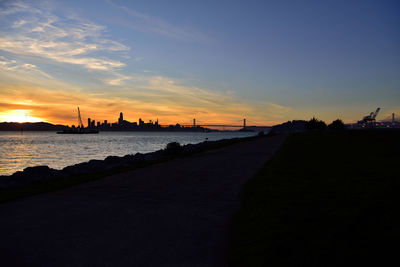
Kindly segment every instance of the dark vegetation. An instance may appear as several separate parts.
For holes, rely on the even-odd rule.
[[[171,142],[166,145],[166,151],[169,153],[175,153],[179,152],[182,148],[180,144],[177,142]]]
[[[333,121],[328,127],[325,122],[314,117],[308,121],[302,120],[296,120],[288,121],[284,123],[277,125],[273,126],[269,134],[284,134],[301,132],[314,131],[323,131],[327,129],[337,131],[346,129],[346,127],[340,119]]]
[[[325,122],[321,120],[319,120],[314,117],[311,120],[307,121],[306,125],[306,129],[311,130],[323,130],[327,128],[327,126]]]
[[[306,122],[306,129],[309,130],[325,130],[327,129],[337,131],[345,130],[347,128],[346,127],[342,120],[338,119],[334,121],[330,124],[327,126],[325,122],[321,120],[319,120],[314,117],[313,118]]]
[[[328,125],[328,129],[331,130],[337,131],[344,130],[345,130],[346,127],[342,120],[338,119],[332,122],[332,123]]]
[[[400,131],[318,131],[294,134],[289,137],[283,146],[270,162],[251,180],[245,186],[242,197],[242,210],[235,216],[234,239],[230,262],[232,266],[392,266],[400,264],[397,256],[400,237],[400,179],[398,165],[400,161]]]

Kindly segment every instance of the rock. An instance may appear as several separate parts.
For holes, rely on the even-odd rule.
[[[79,175],[86,174],[92,172],[94,172],[91,167],[91,166],[88,162],[84,162],[82,163],[81,163],[70,166],[65,167],[62,171],[70,175]]]
[[[12,182],[12,180],[10,176],[0,176],[0,189],[8,188],[10,183]]]
[[[140,153],[136,153],[134,156],[134,160],[137,162],[141,162],[144,161],[144,156],[145,158],[144,154]]]
[[[101,160],[90,160],[87,165],[87,170],[90,170],[92,172],[97,172],[104,171],[110,169],[110,165],[108,165],[105,161]]]
[[[28,175],[46,175],[50,174],[50,168],[47,166],[36,166],[34,167],[28,167],[23,170],[24,173]]]
[[[115,156],[109,156],[107,157],[106,157],[104,161],[109,164],[109,163],[113,163],[113,164],[117,163],[121,161],[121,157]]]
[[[3,176],[2,180],[0,186],[1,187],[5,188],[21,186],[33,183],[34,182],[47,180],[61,178],[65,177],[59,170],[52,169],[47,166],[37,166],[35,167],[28,167],[21,171],[16,172],[10,176]]]
[[[150,161],[155,160],[155,158],[153,154],[151,153],[147,153],[146,155],[145,153],[144,160],[146,161]]]

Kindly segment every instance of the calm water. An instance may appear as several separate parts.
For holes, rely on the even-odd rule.
[[[30,166],[47,165],[52,168],[61,169],[69,165],[75,164],[93,159],[103,159],[110,155],[117,156],[122,156],[139,152],[144,153],[150,152],[165,148],[167,143],[175,141],[181,144],[196,143],[203,142],[207,137],[209,141],[239,137],[245,137],[254,135],[254,133],[224,132],[204,133],[164,132],[102,132],[98,134],[80,135],[60,135],[53,132],[0,132],[0,175],[8,175]]]

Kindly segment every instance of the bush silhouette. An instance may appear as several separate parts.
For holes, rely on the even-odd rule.
[[[306,129],[311,130],[325,130],[327,127],[326,123],[324,121],[316,119],[314,116],[313,118],[306,123]]]
[[[331,130],[345,130],[346,127],[345,126],[342,120],[338,119],[332,122],[332,123],[328,125],[328,129]]]
[[[166,145],[166,150],[171,153],[177,152],[180,151],[181,147],[181,145],[177,142],[171,142]]]

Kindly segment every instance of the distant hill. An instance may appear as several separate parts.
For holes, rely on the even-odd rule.
[[[22,123],[12,122],[3,122],[1,123],[0,124],[0,131],[22,131],[20,130],[27,131],[57,131],[62,130],[66,128],[66,126],[62,125],[55,125],[50,123],[44,122],[37,122],[33,123],[29,122]]]

